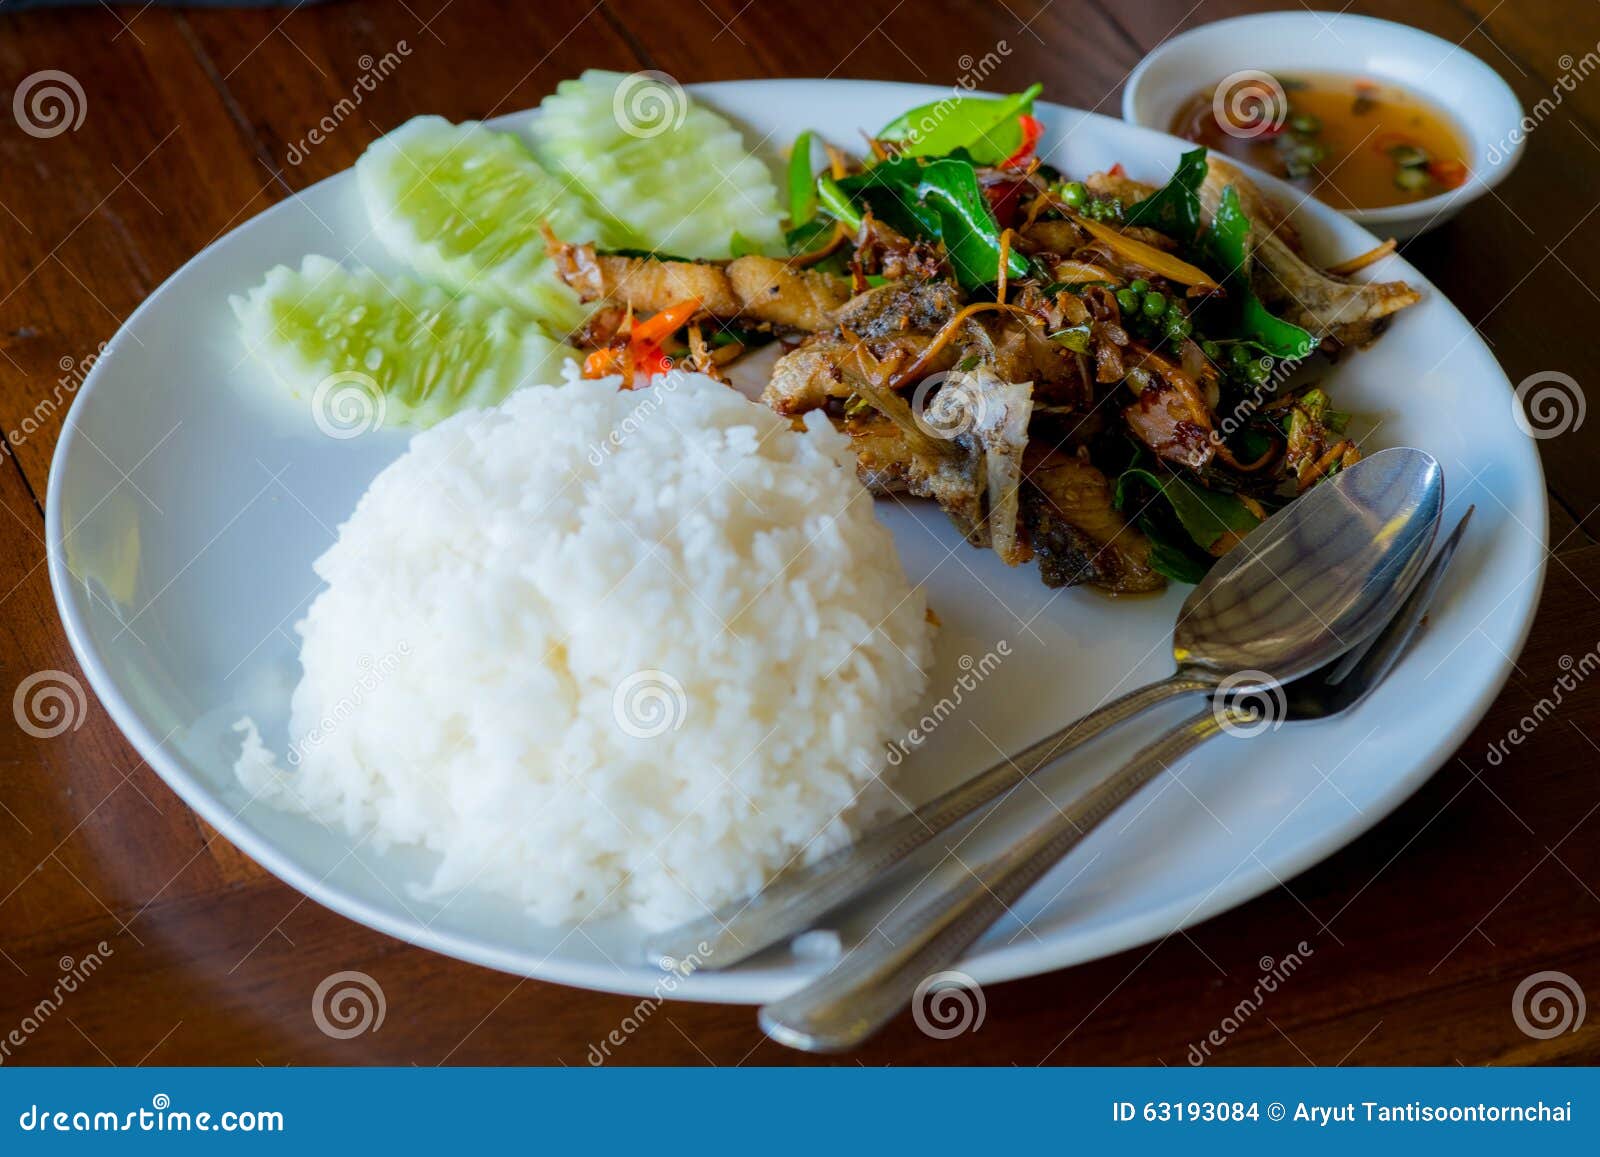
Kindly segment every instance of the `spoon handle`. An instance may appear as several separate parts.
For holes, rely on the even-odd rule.
[[[1213,689],[1215,680],[1182,671],[1114,699],[927,803],[812,864],[788,868],[756,896],[647,939],[645,951],[651,962],[673,970],[729,967],[778,942],[813,927],[827,913],[879,881],[885,871],[976,810],[1018,786],[1040,768],[1104,732],[1177,695]]]
[[[1219,731],[1237,708],[1206,708],[1145,747],[1123,767],[1030,833],[1026,839],[916,906],[891,913],[832,970],[799,991],[760,1010],[760,1023],[768,1035],[781,1043],[810,1051],[833,1052],[855,1047],[914,1001],[927,995],[922,989],[952,964],[1043,875],[1140,788]],[[971,979],[958,975],[950,979],[969,985]]]

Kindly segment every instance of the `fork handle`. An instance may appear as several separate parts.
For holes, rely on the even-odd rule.
[[[645,949],[649,961],[665,968],[726,968],[815,925],[824,915],[879,881],[885,871],[977,809],[1016,787],[1040,768],[1104,732],[1177,695],[1214,689],[1216,679],[1181,671],[1111,701],[910,812],[812,864],[788,869],[754,897],[647,939]]]
[[[817,1052],[843,1051],[861,1043],[921,995],[919,987],[947,968],[1055,864],[1142,787],[1209,738],[1228,727],[1249,724],[1256,716],[1251,708],[1230,707],[1202,710],[1143,748],[1121,768],[1037,828],[1021,842],[909,911],[893,913],[833,969],[800,991],[761,1009],[759,1022],[770,1037],[789,1046]]]

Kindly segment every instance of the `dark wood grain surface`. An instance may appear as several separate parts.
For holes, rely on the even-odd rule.
[[[66,399],[60,385],[174,269],[218,235],[354,160],[373,137],[421,111],[471,119],[533,106],[561,79],[588,67],[663,70],[684,81],[777,76],[876,78],[951,84],[969,57],[1007,46],[988,88],[1013,91],[1039,79],[1052,100],[1117,114],[1123,78],[1145,52],[1182,28],[1273,4],[1233,0],[717,0],[518,3],[514,0],[355,0],[299,9],[185,12],[131,4],[0,16],[0,420],[16,437],[0,468],[0,692],[6,698],[35,671],[79,672],[55,614],[44,565],[42,495]],[[1264,955],[1278,958],[1303,939],[1313,948],[1303,967],[1214,1051],[1213,1064],[1600,1062],[1600,1008],[1578,1030],[1541,1040],[1520,1030],[1511,1010],[1517,985],[1536,972],[1557,971],[1600,1000],[1600,682],[1585,683],[1497,765],[1487,753],[1547,695],[1570,661],[1600,644],[1600,420],[1540,443],[1552,504],[1550,573],[1537,623],[1507,688],[1460,751],[1411,800],[1350,847],[1255,902],[1166,940],[1083,966],[987,989],[987,1018],[978,1032],[936,1041],[903,1018],[848,1063],[1187,1063],[1189,1050],[1251,994]],[[34,739],[0,711],[0,1059],[6,1063],[585,1064],[595,1044],[632,1012],[638,1001],[514,978],[416,949],[341,918],[285,887],[214,834],[146,767],[93,699],[80,729]],[[1362,0],[1345,8],[1403,20],[1458,42],[1501,72],[1527,107],[1559,91],[1514,176],[1406,252],[1480,328],[1514,383],[1537,371],[1565,371],[1587,387],[1600,350],[1600,80],[1561,81],[1600,40],[1600,7],[1588,0]],[[612,1063],[763,1064],[807,1061],[761,1038],[751,1008],[670,1003],[645,1018]],[[361,970],[381,982],[389,1011],[380,1031],[334,1040],[310,1016],[317,983],[339,970]],[[22,133],[10,109],[15,86],[46,69],[67,71],[83,86],[87,113],[77,130],[46,140]],[[285,160],[371,64],[404,41],[405,62],[297,164]],[[42,1019],[38,1002],[94,953],[100,970]]]

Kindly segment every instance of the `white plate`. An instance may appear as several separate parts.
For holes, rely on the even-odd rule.
[[[228,724],[248,711],[281,751],[297,656],[290,629],[316,589],[311,567],[374,474],[403,449],[403,432],[385,430],[343,442],[320,435],[309,413],[283,407],[242,355],[225,299],[309,251],[392,269],[369,233],[350,172],[320,183],[222,238],[179,271],[128,320],[78,393],[51,469],[47,513],[51,579],[71,642],[103,704],[153,768],[215,828],[282,879],[334,910],[405,940],[507,971],[608,990],[651,992],[660,975],[638,962],[639,930],[623,920],[544,928],[495,898],[466,893],[443,905],[415,900],[409,886],[428,877],[427,856],[414,852],[376,853],[314,823],[247,802],[229,771],[238,743]],[[1544,575],[1545,494],[1535,448],[1512,421],[1512,390],[1473,327],[1406,262],[1391,257],[1371,272],[1416,283],[1427,295],[1375,346],[1328,373],[1339,406],[1368,416],[1372,446],[1410,444],[1429,449],[1444,465],[1452,518],[1473,502],[1479,511],[1424,635],[1377,700],[1343,721],[1290,726],[1248,740],[1221,738],[1095,835],[979,943],[963,967],[981,982],[1032,974],[1112,953],[1207,918],[1266,890],[1344,845],[1410,794],[1460,743],[1496,694],[1524,640]],[[1014,750],[1113,694],[1170,671],[1167,640],[1183,588],[1152,599],[1113,601],[1088,591],[1049,592],[1031,567],[1009,571],[990,553],[967,549],[939,512],[885,502],[878,509],[943,621],[930,704],[1003,638],[1012,652],[903,769],[903,791],[918,800],[989,764],[998,745]],[[702,86],[695,93],[743,123],[769,156],[809,126],[842,143],[945,90],[864,82],[759,81]],[[1109,118],[1041,105],[1052,162],[1078,175],[1120,160],[1134,177],[1164,180],[1183,143]],[[728,974],[700,971],[676,995],[708,1000],[759,1001],[788,991],[818,966],[778,952]],[[1300,217],[1313,253],[1342,259],[1374,244],[1370,234],[1313,202]],[[1066,790],[1150,733],[1157,720],[1082,754],[1052,777],[1052,790]],[[960,849],[968,863],[1000,845],[1015,816],[997,814]],[[1284,935],[1288,944],[1316,931],[1311,915]],[[528,113],[496,122],[517,129]]]

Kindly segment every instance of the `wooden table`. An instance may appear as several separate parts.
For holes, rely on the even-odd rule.
[[[42,493],[76,368],[160,282],[209,241],[297,190],[350,165],[373,137],[420,111],[473,119],[535,105],[561,79],[588,67],[664,70],[683,80],[829,75],[951,84],[970,57],[1002,57],[986,88],[1012,91],[1040,79],[1050,99],[1116,114],[1123,78],[1146,51],[1182,27],[1273,4],[1214,0],[863,0],[520,3],[515,0],[367,0],[300,9],[185,13],[136,5],[0,15],[0,76],[8,111],[14,85],[44,68],[70,72],[86,93],[81,127],[41,141],[0,115],[0,410],[5,429],[30,431],[0,463],[0,694],[42,669],[78,670],[54,611],[44,564]],[[1278,959],[1304,939],[1314,952],[1214,1053],[1212,1064],[1600,1062],[1600,1009],[1578,1031],[1539,1040],[1512,1019],[1513,990],[1530,974],[1559,970],[1600,1000],[1600,679],[1584,684],[1497,766],[1487,753],[1600,638],[1600,420],[1539,445],[1550,483],[1552,556],[1542,610],[1510,684],[1462,750],[1409,802],[1350,847],[1259,900],[1166,941],[1066,971],[989,988],[983,1028],[950,1040],[931,1040],[904,1017],[849,1063],[1177,1064],[1252,991],[1263,955]],[[45,740],[0,724],[0,1061],[103,1064],[587,1063],[588,1050],[639,1002],[518,979],[415,949],[328,912],[276,881],[209,830],[162,784],[94,703],[82,728]],[[1536,371],[1565,370],[1586,386],[1600,358],[1599,80],[1579,81],[1535,131],[1515,176],[1407,252],[1480,328],[1515,382]],[[1574,0],[1358,0],[1353,9],[1405,20],[1461,43],[1499,70],[1529,109],[1600,39],[1600,8]],[[761,1037],[750,1008],[673,1003],[650,1011],[615,1063],[755,1064],[806,1061]],[[311,995],[323,977],[353,968],[379,980],[388,1004],[382,1030],[341,1041],[317,1029]],[[404,61],[295,165],[284,158],[386,52]],[[64,970],[80,970],[95,952],[100,970],[15,1044],[3,1034],[27,1023]]]

